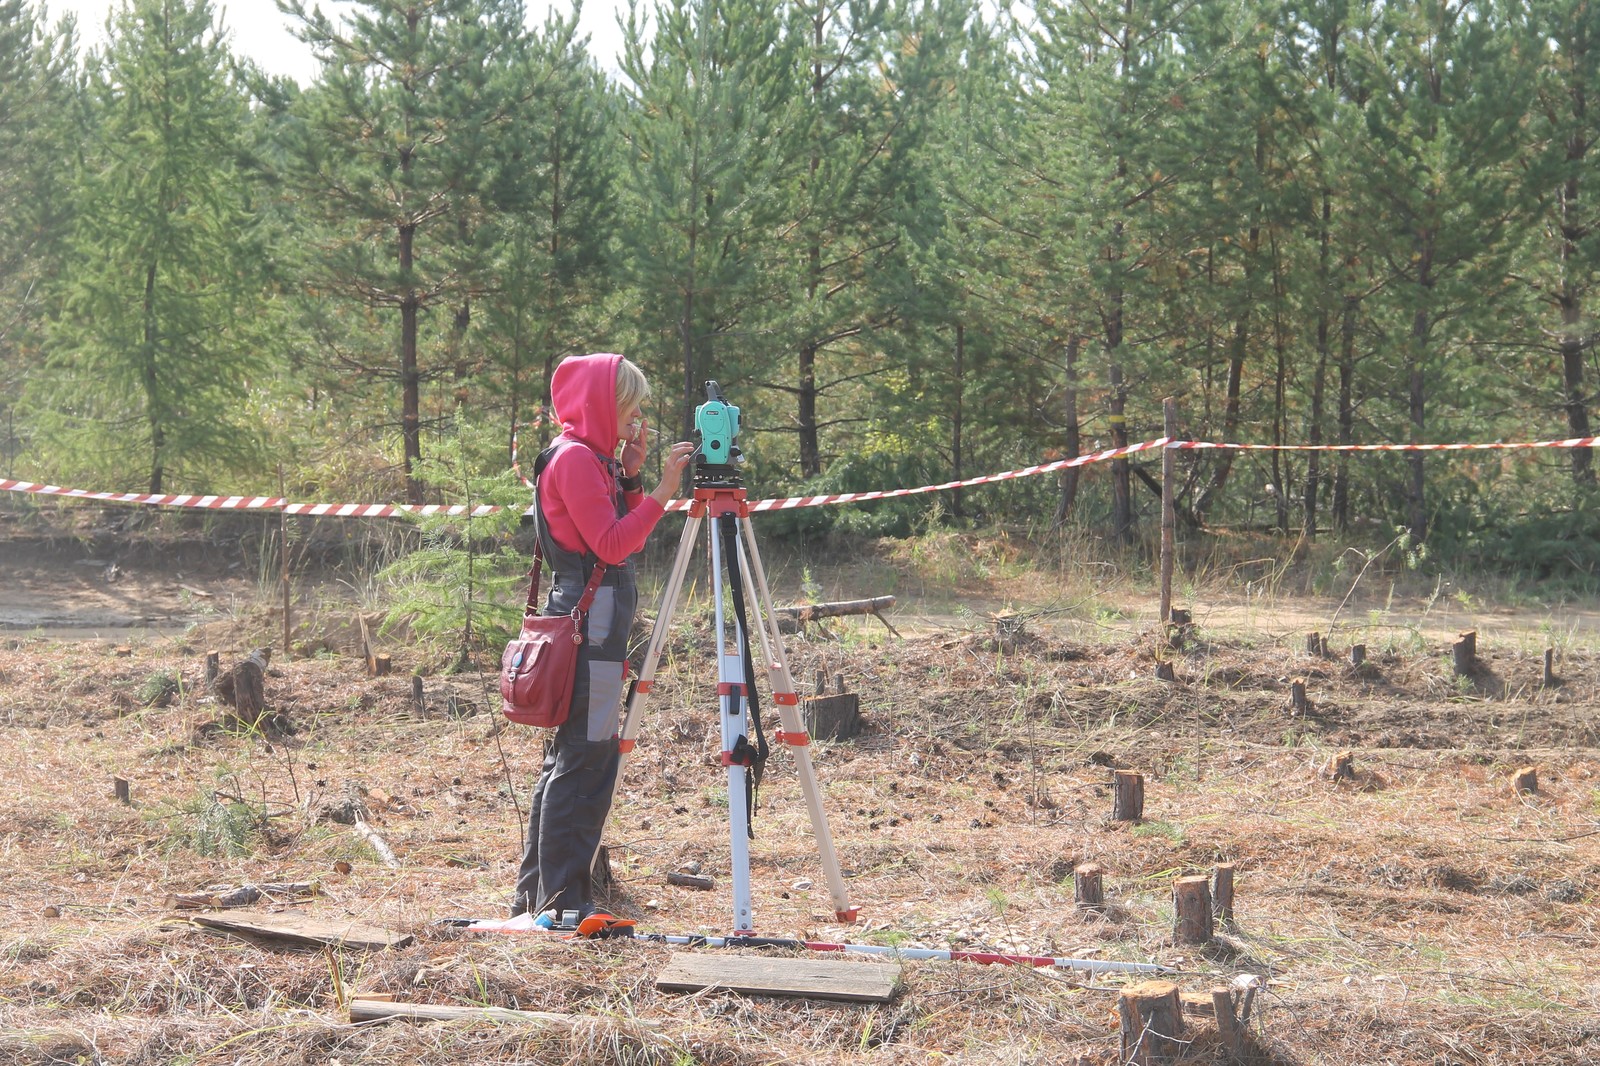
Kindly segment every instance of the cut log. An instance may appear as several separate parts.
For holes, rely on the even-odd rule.
[[[1174,939],[1181,944],[1205,944],[1213,939],[1213,914],[1209,879],[1204,876],[1179,877],[1174,884]]]
[[[1118,1002],[1121,1053],[1119,1062],[1128,1066],[1157,1066],[1175,1061],[1184,1048],[1184,1026],[1178,985],[1169,981],[1150,981],[1127,986],[1122,992]]]
[[[1144,784],[1142,775],[1136,772],[1127,770],[1115,770],[1114,775],[1112,819],[1116,821],[1136,821],[1142,818],[1144,795]]]
[[[899,635],[882,612],[893,607],[896,601],[895,596],[881,596],[864,599],[799,605],[774,609],[773,616],[797,626],[824,618],[869,614],[877,618],[895,635]]]

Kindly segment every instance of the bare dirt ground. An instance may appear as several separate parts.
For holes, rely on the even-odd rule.
[[[787,641],[796,680],[840,673],[861,699],[867,727],[856,739],[813,745],[831,830],[860,923],[835,924],[792,760],[781,750],[769,762],[750,852],[754,921],[761,935],[908,947],[965,948],[1164,966],[1185,992],[1202,993],[1247,974],[1264,978],[1241,1059],[1266,1063],[1575,1064],[1599,1060],[1600,664],[1584,611],[1511,613],[1192,595],[1197,629],[1175,650],[1150,628],[1148,596],[1064,608],[998,588],[966,610],[910,598],[889,620],[853,619]],[[540,737],[500,723],[490,675],[424,676],[424,707],[414,706],[410,671],[428,666],[394,642],[395,675],[366,677],[347,629],[320,642],[316,657],[275,657],[266,678],[267,729],[232,730],[201,676],[208,648],[232,661],[276,631],[248,562],[180,552],[106,559],[102,543],[42,547],[17,537],[0,546],[0,615],[32,602],[53,616],[0,634],[0,1061],[23,1063],[866,1063],[1095,1063],[1119,1062],[1118,993],[1135,975],[905,960],[895,1000],[882,1005],[659,991],[654,982],[675,949],[656,943],[466,934],[440,920],[505,911]],[[606,900],[655,933],[730,933],[728,818],[716,735],[715,678],[703,620],[690,610],[675,629],[648,721],[607,833],[616,883]],[[414,938],[386,951],[279,947],[199,929],[173,899],[211,886],[315,882],[315,896],[258,903],[252,910],[379,925]],[[1204,946],[1176,942],[1172,884],[1226,862],[1237,866],[1235,916]],[[395,1002],[557,1012],[575,1021],[352,1024],[345,1008],[351,993],[387,993]],[[1229,1062],[1210,1017],[1187,1016],[1183,1061]],[[1111,819],[1112,769],[1145,775],[1143,818]],[[1075,908],[1072,871],[1088,862],[1105,868],[1106,907]],[[1476,625],[1482,659],[1470,677],[1452,675],[1449,641]],[[1023,635],[998,644],[987,612],[1003,604],[1021,612]],[[716,884],[710,892],[667,885],[665,876],[693,864]],[[349,821],[356,809],[397,855],[391,867]],[[83,639],[76,623],[98,611],[114,640]],[[1310,710],[1291,714],[1290,682],[1305,678]],[[1307,630],[1332,634],[1327,657],[1306,652]],[[1538,791],[1515,793],[1511,777],[1533,767]],[[1556,684],[1542,684],[1544,647],[1555,648]],[[1329,776],[1336,754],[1349,751],[1352,774]],[[1366,643],[1366,665],[1349,666],[1348,646]],[[113,799],[114,778],[129,782],[129,803]]]

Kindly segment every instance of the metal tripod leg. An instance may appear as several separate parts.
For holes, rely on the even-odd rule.
[[[749,861],[750,818],[747,766],[733,759],[741,737],[748,743],[753,731],[749,718],[749,695],[743,665],[743,653],[748,637],[735,618],[733,639],[730,650],[722,580],[723,568],[740,565],[737,559],[722,559],[723,547],[715,519],[710,525],[709,546],[713,589],[722,750],[727,790],[735,931],[753,932]]]
[[[809,752],[809,739],[798,711],[798,698],[777,628],[769,591],[741,490],[735,492],[715,491],[697,497],[686,522],[659,606],[639,675],[630,690],[619,732],[621,754],[613,800],[634,747],[681,594],[695,537],[706,516],[738,515],[737,558],[724,560],[715,522],[707,523],[721,714],[723,760],[727,773],[735,931],[746,932],[753,930],[748,847],[750,831],[746,766],[730,758],[739,738],[753,734],[743,656],[750,637],[735,620],[730,651],[723,588],[724,567],[739,567],[749,604],[754,605],[762,651],[782,727],[777,737],[795,756],[808,811],[838,921],[854,922],[860,908],[851,907],[822,806],[820,792]]]
[[[809,749],[810,738],[799,712],[798,697],[776,622],[770,593],[750,519],[744,515],[740,520],[741,539],[739,564],[756,600],[756,614],[764,659],[782,727],[777,739],[788,747],[795,760],[804,797],[838,922],[855,922],[860,908],[851,906],[835,851]]]

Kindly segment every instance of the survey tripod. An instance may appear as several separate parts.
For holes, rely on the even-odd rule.
[[[763,750],[746,604],[747,594],[753,602],[755,627],[781,725],[774,738],[792,751],[837,920],[852,923],[860,910],[850,905],[829,830],[810,753],[810,739],[800,715],[798,698],[774,616],[769,589],[750,521],[748,500],[734,466],[704,462],[706,456],[696,453],[693,500],[661,599],[639,674],[629,692],[620,729],[621,760],[624,767],[633,750],[700,527],[709,519],[708,540],[721,718],[721,759],[727,778],[734,933],[753,932],[749,862],[752,813]],[[730,602],[734,609],[731,632],[726,610]],[[724,598],[724,570],[732,596]]]

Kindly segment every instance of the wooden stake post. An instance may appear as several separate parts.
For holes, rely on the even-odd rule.
[[[1142,818],[1144,795],[1144,784],[1142,774],[1129,770],[1115,770],[1114,775],[1114,787],[1112,819],[1118,821],[1136,821]]]

